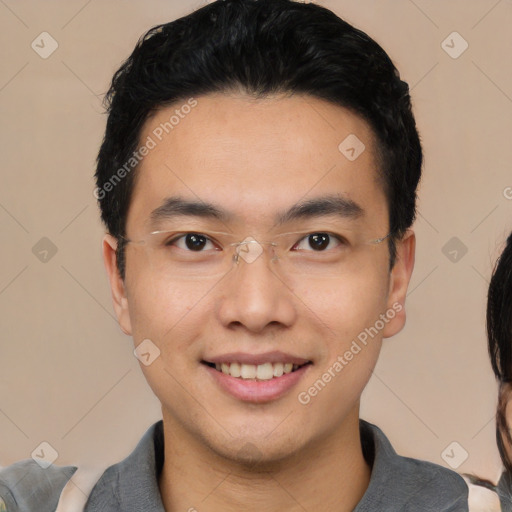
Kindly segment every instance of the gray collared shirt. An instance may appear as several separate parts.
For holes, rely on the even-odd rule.
[[[454,472],[435,464],[397,455],[387,438],[379,428],[360,419],[360,429],[364,455],[372,470],[369,487],[353,512],[464,512],[468,511],[468,488],[463,479]],[[85,512],[165,512],[158,487],[158,478],[163,466],[164,448],[163,422],[159,421],[149,428],[134,450],[126,459],[108,468],[93,488],[85,507]],[[20,478],[23,463],[33,467],[34,463],[30,460],[0,470],[0,497],[8,496],[6,512],[52,512],[65,484],[76,468],[52,468],[53,485],[47,483],[52,478],[42,476],[41,470],[22,480],[13,488],[9,487]],[[28,493],[39,498],[35,501],[17,501]],[[47,491],[53,486],[53,494]],[[41,500],[45,500],[45,506],[41,506]],[[39,506],[33,505],[39,501]]]
[[[496,491],[499,495],[502,512],[512,512],[512,476],[509,472],[504,472],[501,477],[496,488]]]

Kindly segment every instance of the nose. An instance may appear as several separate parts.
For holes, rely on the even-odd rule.
[[[233,267],[224,281],[222,296],[217,303],[217,313],[222,324],[227,327],[242,326],[252,332],[261,332],[270,325],[285,327],[290,327],[296,319],[297,313],[293,292],[278,271],[279,261],[272,260],[273,254],[271,247],[266,248],[253,240],[246,239],[246,243],[240,245],[234,259]]]

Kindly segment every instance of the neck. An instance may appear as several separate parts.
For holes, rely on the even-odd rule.
[[[184,432],[180,425],[164,415],[165,460],[159,483],[162,500],[166,512],[191,511],[226,512],[243,510],[249,512],[261,511],[276,512],[280,511],[297,512],[307,510],[318,510],[342,512],[352,511],[361,499],[369,484],[371,471],[363,457],[359,431],[358,407],[355,414],[351,414],[335,432],[289,456],[286,460],[275,461],[256,467],[244,467],[235,461],[222,457]]]

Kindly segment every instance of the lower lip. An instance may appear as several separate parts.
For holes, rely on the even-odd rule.
[[[236,398],[243,401],[255,403],[262,403],[276,400],[284,395],[300,381],[308,370],[311,364],[307,364],[288,374],[284,374],[280,377],[275,377],[269,380],[257,380],[245,379],[233,377],[206,365],[201,364],[224,391]]]

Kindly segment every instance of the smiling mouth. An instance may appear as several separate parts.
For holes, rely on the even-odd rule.
[[[281,377],[287,374],[293,373],[301,368],[313,364],[309,361],[301,365],[290,363],[273,363],[269,362],[258,365],[248,364],[243,364],[235,362],[227,363],[213,363],[203,360],[201,363],[229,376],[245,380],[258,380],[263,381]]]

